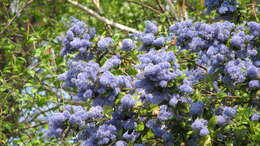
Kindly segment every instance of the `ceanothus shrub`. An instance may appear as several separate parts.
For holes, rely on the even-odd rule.
[[[79,142],[84,146],[112,145],[117,146],[124,146],[129,145],[142,146],[155,144],[162,145],[179,145],[185,143],[189,145],[199,145],[210,141],[214,146],[221,137],[222,140],[235,139],[233,135],[234,128],[239,121],[242,107],[246,107],[252,111],[257,104],[254,99],[259,100],[257,91],[260,87],[260,67],[259,63],[260,53],[259,39],[260,35],[259,31],[260,23],[251,22],[238,26],[229,22],[219,22],[210,24],[188,21],[179,22],[171,26],[167,36],[161,35],[157,25],[150,21],[146,21],[144,32],[133,34],[122,40],[117,50],[115,42],[111,37],[100,37],[96,35],[94,30],[81,21],[74,19],[65,37],[61,37],[63,48],[60,55],[67,57],[68,70],[57,77],[63,81],[63,87],[69,90],[72,95],[72,102],[77,105],[67,105],[63,111],[52,114],[47,119],[49,127],[46,133],[47,137],[64,138],[73,138],[75,143]],[[255,113],[247,116],[247,120],[253,124],[259,121],[259,113]],[[219,8],[220,13],[234,10],[224,2],[220,5],[226,9]],[[221,4],[209,0],[206,4],[211,9]],[[133,50],[139,50],[138,55],[132,56]],[[129,64],[124,64],[130,60],[135,60]],[[126,72],[130,68],[136,72]],[[225,100],[234,97],[233,101]],[[171,43],[175,38],[176,44]]]

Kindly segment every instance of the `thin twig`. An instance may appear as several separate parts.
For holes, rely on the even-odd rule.
[[[199,64],[195,63],[194,63],[195,65],[203,69],[207,72],[208,72],[207,68]],[[185,58],[182,58],[183,60],[191,62],[194,62],[193,60]]]
[[[162,5],[161,0],[156,0],[156,2],[158,5],[160,9],[161,13],[165,13],[165,10],[163,6]],[[171,23],[171,22],[169,18],[171,17],[167,16],[165,17],[167,18],[166,21],[170,27]],[[159,17],[161,17],[160,15]]]
[[[156,0],[157,3],[162,13],[163,11],[163,14],[165,10],[164,9],[162,5],[160,0]]]
[[[80,8],[82,10],[86,13],[94,17],[100,21],[105,23],[106,24],[107,24],[123,31],[135,33],[139,33],[139,31],[135,30],[137,29],[131,28],[130,27],[117,23],[116,23],[104,17],[99,15],[99,14],[95,12],[91,9],[85,6],[84,6],[77,2],[72,0],[67,0],[68,2],[69,3],[76,7]]]
[[[205,94],[203,95],[210,96],[219,96],[217,94],[213,93],[208,93],[210,94]],[[240,98],[242,96],[227,96],[229,95],[223,97],[230,98]]]
[[[135,4],[140,5],[153,11],[159,14],[161,14],[161,12],[155,8],[151,6],[144,3],[132,0],[127,0],[127,1]]]
[[[98,55],[98,56],[96,60],[99,65],[100,63],[100,62],[104,56],[109,52],[107,51],[106,51],[103,53]]]
[[[47,123],[45,122],[39,122],[41,123],[31,126],[29,126],[24,128],[18,129],[21,130],[33,129],[43,125]]]

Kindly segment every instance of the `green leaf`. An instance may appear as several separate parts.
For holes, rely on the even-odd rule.
[[[103,111],[104,109],[104,114],[108,115],[112,115],[111,114],[113,111],[113,107],[109,106],[104,106]]]
[[[200,145],[207,146],[212,146],[211,140],[212,141],[210,136],[204,136],[206,137],[202,137],[199,143]]]
[[[214,116],[209,120],[208,125],[208,126],[210,129],[214,129],[214,128],[216,125],[217,120],[216,116]]]
[[[150,139],[154,137],[154,133],[149,129],[148,131],[142,138],[143,141]]]
[[[142,122],[140,123],[139,123],[135,129],[137,131],[143,131],[145,127],[144,123]]]
[[[35,75],[35,71],[33,70],[27,70],[28,74],[32,76],[33,78]]]

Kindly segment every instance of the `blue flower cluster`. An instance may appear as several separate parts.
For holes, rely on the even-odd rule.
[[[90,131],[92,132],[87,134],[89,134],[89,137],[85,140],[84,140],[82,145],[87,146],[92,146],[103,145],[107,144],[112,141],[116,139],[117,129],[115,126],[109,124],[105,124],[103,125],[102,125],[97,128],[94,128]]]
[[[91,60],[93,57],[93,51],[90,51],[90,48],[93,44],[94,43],[90,41],[95,37],[96,32],[95,28],[88,27],[85,23],[77,19],[73,18],[72,17],[72,22],[70,27],[66,34],[66,36],[60,37],[59,36],[59,41],[61,41],[63,48],[61,51],[61,56],[63,56],[67,54],[76,53],[74,52],[79,52],[76,58],[83,60]]]
[[[134,107],[135,103],[136,105],[136,100],[134,100],[132,96],[128,94],[126,95],[121,99],[121,103],[124,108],[129,108]]]
[[[176,64],[176,58],[173,52],[172,51],[168,52],[164,50],[162,50],[158,52],[154,50],[152,50],[148,52],[148,53],[140,55],[138,57],[141,63],[135,67],[143,72],[137,73],[137,78],[141,79],[136,82],[136,84],[138,88],[140,84],[148,84],[145,82],[151,82],[150,86],[154,86],[152,87],[147,87],[147,89],[151,89],[156,87],[160,87],[164,88],[167,87],[168,82],[173,79],[178,75],[180,75],[179,66],[177,62]],[[173,72],[169,69],[173,67],[175,67],[174,68]],[[171,63],[175,63],[172,66]],[[141,86],[140,87],[144,88],[145,87]]]
[[[118,66],[121,62],[118,56],[113,56],[105,62],[101,67],[96,63],[92,61],[87,62],[81,61],[71,61],[69,64],[69,70],[59,76],[59,80],[65,80],[64,87],[76,87],[78,90],[78,94],[72,98],[77,101],[85,101],[88,99],[93,99],[93,105],[113,105],[115,98],[123,87],[131,88],[131,77],[121,75],[117,76],[112,74],[109,70],[114,67]]]
[[[191,104],[190,107],[190,113],[193,115],[200,115],[203,113],[203,109],[204,103],[202,101],[198,101],[196,102]]]
[[[125,51],[131,51],[134,47],[135,49],[135,44],[133,40],[131,39],[124,39],[122,42],[122,44],[121,49]]]
[[[167,38],[163,36],[159,35],[160,36],[155,35],[158,33],[158,29],[156,24],[150,21],[146,21],[145,24],[145,31],[142,33],[135,34],[135,35],[139,41],[143,44],[139,49],[140,51],[145,50],[150,50],[152,48],[159,48],[164,46],[167,40]]]
[[[220,107],[218,111],[219,111],[218,114],[220,115],[216,116],[217,118],[217,125],[223,126],[230,123],[232,118],[234,118],[236,114],[236,109],[237,109],[236,105],[235,107],[231,107],[223,106],[225,107]]]
[[[79,106],[75,106],[67,105],[64,112],[60,113],[55,113],[50,116],[47,120],[49,125],[49,128],[46,134],[47,136],[52,137],[60,137],[66,127],[66,121],[67,121],[72,125],[82,127],[85,125],[85,121],[92,121],[100,119],[103,117],[103,108],[99,106],[95,106],[91,107],[87,112],[83,107]]]
[[[209,133],[209,129],[208,131],[207,124],[208,122],[206,120],[200,119],[196,119],[192,124],[191,126],[194,131],[199,131],[199,135],[202,136],[208,135]]]
[[[167,105],[162,105],[161,104],[159,113],[157,117],[157,118],[162,121],[170,120],[173,116],[173,112],[171,111],[170,110]]]
[[[92,42],[94,37],[96,36],[96,29],[88,26],[83,22],[77,19],[73,18],[72,17],[70,27],[65,36],[62,36],[57,39],[62,43],[63,47],[61,51],[61,56],[64,56],[68,54],[72,54],[76,52],[77,52],[77,56],[73,59],[79,60],[83,60],[88,61],[95,58],[97,54],[98,54],[106,52],[109,48],[113,47],[113,39],[109,37],[101,38],[96,44]],[[97,48],[95,47],[93,46],[97,46]]]
[[[111,39],[110,37],[107,37],[100,39],[97,44],[98,48],[103,52],[105,52],[113,43],[112,37]]]
[[[177,106],[178,103],[184,103],[191,104],[192,103],[192,99],[188,98],[184,96],[182,96],[179,94],[175,94],[171,95],[169,102],[169,106],[170,105],[174,107]]]
[[[213,10],[216,9],[217,9],[217,12],[221,15],[235,12],[237,9],[237,4],[236,0],[204,0],[205,7],[207,8],[207,13],[208,13]]]
[[[61,136],[61,135],[63,131],[64,123],[68,118],[65,113],[55,113],[53,114],[49,117],[47,118],[49,127],[48,131],[46,132],[46,136],[51,137],[57,137]]]
[[[145,100],[150,102],[154,104],[157,104],[165,100],[170,100],[171,96],[167,91],[170,87],[169,83],[170,84],[176,80],[178,80],[175,78],[182,76],[183,72],[179,69],[179,65],[173,52],[171,51],[166,51],[165,49],[161,49],[160,51],[151,50],[147,53],[138,56],[139,60],[140,60],[141,64],[136,65],[136,69],[140,71],[139,72],[136,77],[138,78],[135,82],[135,87],[144,90],[144,94]],[[179,87],[179,92],[184,94],[189,93],[191,93],[193,89],[191,87],[192,83],[187,80],[183,80],[183,84]]]
[[[209,12],[213,10],[214,9],[218,8],[221,4],[221,0],[204,0],[204,4],[207,9],[207,12]]]
[[[237,9],[237,5],[236,7],[237,3],[236,0],[224,0],[221,4],[217,11],[218,13],[224,15],[222,14],[232,13],[236,11]]]

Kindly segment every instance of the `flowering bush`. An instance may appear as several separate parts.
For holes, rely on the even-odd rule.
[[[155,23],[147,20],[144,32],[136,33],[123,40],[117,48],[116,42],[110,37],[101,38],[95,35],[95,30],[77,19],[73,19],[71,26],[65,35],[59,39],[64,46],[60,54],[68,59],[68,70],[57,78],[64,81],[63,86],[74,93],[71,103],[78,105],[67,105],[63,112],[55,113],[47,118],[49,125],[46,135],[50,137],[63,138],[73,135],[75,140],[85,146],[106,145],[124,146],[128,144],[138,146],[157,144],[169,145],[179,145],[185,143],[189,145],[205,145],[209,144],[218,145],[237,138],[237,144],[259,143],[259,114],[249,115],[245,119],[241,119],[240,112],[247,112],[241,107],[255,108],[259,103],[260,73],[260,23],[250,22],[237,26],[229,22],[221,22],[210,24],[188,21],[179,22],[171,26],[167,35],[162,35]],[[246,140],[239,138],[243,131],[252,137]],[[242,125],[241,120],[251,121],[249,125]],[[244,127],[254,127],[256,130],[248,130]],[[220,12],[225,11],[219,8]]]

